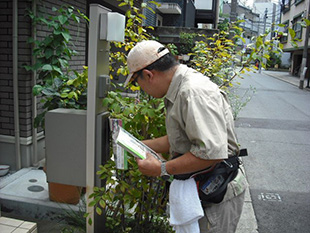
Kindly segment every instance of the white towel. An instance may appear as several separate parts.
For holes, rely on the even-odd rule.
[[[199,199],[197,188],[195,180],[193,178],[185,180],[173,180],[170,186],[169,196],[170,212],[170,223],[176,231],[176,233],[200,233],[198,220],[204,216],[204,212],[202,208],[201,203]]]

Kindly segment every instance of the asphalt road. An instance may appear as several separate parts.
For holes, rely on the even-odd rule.
[[[250,187],[250,191],[254,209],[257,220],[259,233],[310,233],[310,227],[310,115],[310,91],[305,90],[301,90],[297,87],[266,75],[252,73],[243,80],[237,80],[242,83],[236,91],[243,100],[251,97],[251,99],[239,113],[236,122],[237,133],[240,144],[248,149],[249,156],[243,159]]]

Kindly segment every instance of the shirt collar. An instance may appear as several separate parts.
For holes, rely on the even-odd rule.
[[[165,98],[167,100],[171,102],[171,103],[175,103],[174,102],[179,91],[179,86],[181,85],[184,75],[186,72],[188,68],[186,65],[180,64],[174,74],[166,95]]]

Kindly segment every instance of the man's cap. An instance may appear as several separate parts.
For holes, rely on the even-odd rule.
[[[127,60],[127,65],[129,70],[129,74],[125,82],[124,81],[124,86],[127,86],[134,73],[144,68],[153,63],[168,53],[169,53],[169,51],[165,46],[158,42],[153,40],[148,40],[146,41],[138,42],[131,50],[128,55]]]

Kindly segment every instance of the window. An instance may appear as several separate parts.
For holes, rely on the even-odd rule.
[[[288,39],[288,31],[289,21],[286,21],[282,23],[285,25],[282,29],[283,31],[282,37],[281,35],[280,42],[282,43],[286,43]]]
[[[290,10],[290,8],[291,0],[282,0],[282,5],[281,6],[283,14],[284,13],[285,13]]]
[[[213,8],[213,1],[197,0],[195,1],[194,2],[196,9],[207,10],[212,10]]]
[[[294,27],[292,27],[295,32],[296,36],[296,38],[301,39],[302,37],[302,29],[301,22],[302,18],[300,14],[299,16],[295,17],[292,22],[293,26]]]

